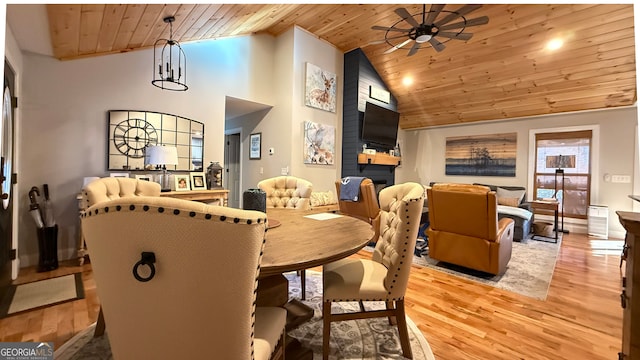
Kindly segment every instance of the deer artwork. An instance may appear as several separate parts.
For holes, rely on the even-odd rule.
[[[305,162],[313,164],[325,164],[330,165],[334,163],[333,153],[332,149],[327,149],[324,143],[324,137],[327,136],[325,128],[321,125],[308,122],[305,124],[306,128],[306,141],[307,145],[306,156],[307,158]]]
[[[331,104],[330,103],[330,90],[333,85],[335,81],[334,77],[328,78],[325,76],[324,72],[321,72],[322,80],[323,81],[324,89],[315,88],[310,91],[309,96],[310,101],[313,105],[314,101],[317,105],[317,106],[323,109],[329,109]]]

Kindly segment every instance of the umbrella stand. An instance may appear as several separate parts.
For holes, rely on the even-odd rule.
[[[57,241],[58,227],[52,217],[52,210],[48,201],[48,188],[45,188],[46,192],[46,197],[45,206],[48,209],[42,209],[38,202],[38,197],[40,193],[38,188],[34,186],[28,193],[30,201],[29,211],[36,224],[39,252],[39,261],[37,271],[39,272],[50,271],[58,268]],[[48,226],[52,224],[54,226]]]

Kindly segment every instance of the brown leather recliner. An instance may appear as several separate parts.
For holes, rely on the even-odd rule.
[[[428,230],[429,242],[429,256],[434,259],[497,275],[504,273],[511,257],[514,225],[514,221],[508,218],[498,219],[496,193],[484,186],[461,184],[437,184],[427,189],[430,225]]]
[[[355,217],[368,222],[373,226],[375,232],[373,241],[377,240],[379,233],[380,208],[374,184],[370,178],[364,178],[360,185],[360,196],[357,202],[340,200],[338,200],[340,212],[347,215]],[[341,180],[336,180],[335,185],[338,198],[340,198]]]

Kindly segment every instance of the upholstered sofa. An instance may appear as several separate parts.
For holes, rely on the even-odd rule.
[[[437,184],[427,190],[429,209],[430,226],[428,230],[429,242],[429,258],[497,275],[505,272],[512,253],[513,227],[514,220],[505,218],[498,220],[497,211],[497,199],[496,192],[491,191],[488,187],[468,184]]]
[[[530,204],[527,200],[526,195],[526,188],[519,186],[500,186],[477,183],[473,185],[480,185],[489,187],[492,191],[496,192],[498,200],[498,219],[509,218],[514,220],[514,241],[519,241],[526,240],[529,236],[531,229],[532,212]]]

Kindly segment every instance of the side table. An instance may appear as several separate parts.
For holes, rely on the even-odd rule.
[[[536,211],[545,210],[549,211],[550,210],[554,212],[554,231],[555,235],[553,238],[541,235],[534,234],[531,238],[533,240],[537,240],[550,242],[557,243],[558,239],[558,218],[559,202],[556,200],[536,200],[534,201],[530,202],[533,214],[532,219],[532,223],[535,223],[535,219]],[[535,238],[539,236],[539,239]],[[546,240],[550,239],[554,241]]]

